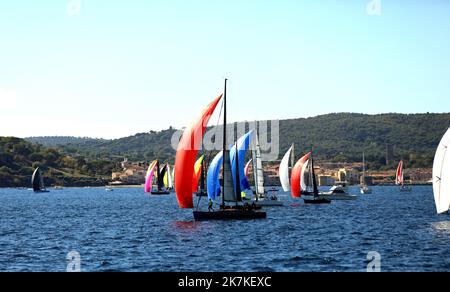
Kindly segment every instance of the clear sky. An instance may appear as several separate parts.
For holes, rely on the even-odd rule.
[[[229,77],[229,119],[233,121],[306,117],[333,112],[385,113],[450,112],[450,1],[381,0],[381,15],[370,16],[367,12],[368,0],[342,1],[254,0],[146,0],[139,1],[80,0],[79,13],[76,0],[0,0],[0,135],[27,136],[52,135],[67,135],[115,138],[174,126],[180,128],[188,124],[202,108],[223,90],[223,77]]]

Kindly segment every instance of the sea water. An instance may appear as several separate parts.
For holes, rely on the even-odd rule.
[[[0,271],[66,271],[74,268],[83,271],[359,271],[373,270],[390,271],[450,271],[450,216],[436,214],[431,186],[416,186],[411,193],[400,192],[398,187],[374,187],[372,195],[360,195],[356,201],[335,201],[328,205],[303,205],[301,199],[293,199],[286,193],[280,193],[280,199],[285,202],[285,207],[266,208],[267,220],[243,221],[193,222],[192,210],[178,209],[175,194],[167,196],[151,196],[144,194],[142,189],[116,189],[111,193],[102,188],[68,188],[47,193],[34,193],[28,190],[0,189]],[[359,188],[350,188],[351,193],[358,194]],[[199,204],[206,209],[206,199]]]

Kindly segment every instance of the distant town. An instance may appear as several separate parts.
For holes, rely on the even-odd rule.
[[[358,185],[362,183],[362,173],[363,163],[339,163],[325,162],[315,167],[315,169],[319,186],[331,186],[335,184],[344,182],[350,185]],[[111,181],[110,185],[140,185],[144,183],[148,164],[144,162],[130,162],[125,158],[121,165],[122,171],[112,173]],[[407,184],[420,185],[432,184],[432,168],[413,168],[405,170],[405,181]],[[395,169],[387,171],[366,171],[365,182],[368,185],[393,185],[395,182]],[[280,184],[278,175],[279,169],[277,162],[264,165],[265,178],[268,186],[279,186]],[[253,183],[253,173],[250,167],[249,174],[249,181]]]

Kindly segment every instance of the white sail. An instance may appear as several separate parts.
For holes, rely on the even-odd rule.
[[[259,141],[258,135],[256,132],[255,139],[255,151],[253,151],[253,165],[255,172],[254,170],[255,188],[256,194],[260,195],[264,195],[265,194],[264,181],[264,173],[262,163],[261,155],[261,151]]]
[[[435,156],[433,168],[433,185],[434,195],[438,214],[444,213],[448,211],[450,207],[450,152],[448,152],[448,148],[450,144],[450,128],[443,137],[437,149]]]
[[[169,188],[173,188],[173,179],[171,170],[170,165],[171,164],[167,164],[167,187]]]
[[[309,166],[309,158],[304,164],[301,171],[301,190],[302,192],[307,191],[307,182],[306,175],[306,171]]]
[[[285,192],[287,192],[290,190],[289,171],[289,165],[291,153],[293,149],[293,145],[287,152],[283,158],[280,164],[279,171],[279,176],[282,187]]]
[[[229,202],[235,202],[238,200],[236,197],[233,180],[231,166],[230,153],[229,151],[225,151],[224,160],[224,165],[223,174],[225,178],[224,181],[224,186],[223,191],[224,201]]]

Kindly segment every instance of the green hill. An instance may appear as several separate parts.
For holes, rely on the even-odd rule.
[[[296,144],[297,154],[307,152],[313,145],[316,156],[319,160],[339,162],[358,162],[362,160],[363,150],[372,169],[386,168],[386,149],[391,148],[391,168],[400,159],[404,159],[410,167],[431,167],[436,148],[442,136],[450,125],[450,114],[390,114],[370,115],[350,113],[334,113],[315,117],[280,121],[280,157],[285,153],[292,143]],[[156,159],[173,161],[175,152],[170,145],[174,129],[158,132],[141,133],[134,136],[114,140],[92,141],[88,143],[74,143],[62,146],[64,152],[74,155],[80,155],[96,159],[118,160],[126,156],[129,160],[147,161]]]
[[[36,167],[41,166],[44,172],[46,186],[56,185],[73,186],[96,185],[104,185],[106,180],[110,178],[112,169],[118,166],[114,161],[94,160],[85,160],[82,156],[75,157],[65,154],[60,150],[33,144],[22,139],[10,137],[0,137],[0,187],[23,187],[30,186],[31,175]]]
[[[450,125],[450,114],[390,114],[370,115],[350,113],[335,113],[309,118],[286,120],[280,120],[280,159],[292,143],[296,143],[296,155],[309,151],[313,145],[318,162],[360,162],[364,151],[371,170],[393,169],[400,158],[406,161],[408,167],[432,167],[433,160],[436,148],[441,138]],[[125,156],[132,161],[150,161],[154,159],[173,162],[176,151],[171,147],[171,139],[176,130],[171,128],[160,132],[141,133],[130,137],[112,140],[66,137],[38,137],[30,138],[34,143],[15,138],[0,138],[0,186],[27,186],[34,167],[41,165],[47,169],[46,175],[50,184],[72,185],[101,184],[110,177],[111,172],[118,169],[119,163]],[[386,166],[386,153],[389,148],[390,164]],[[48,148],[42,145],[52,145],[56,148]]]

